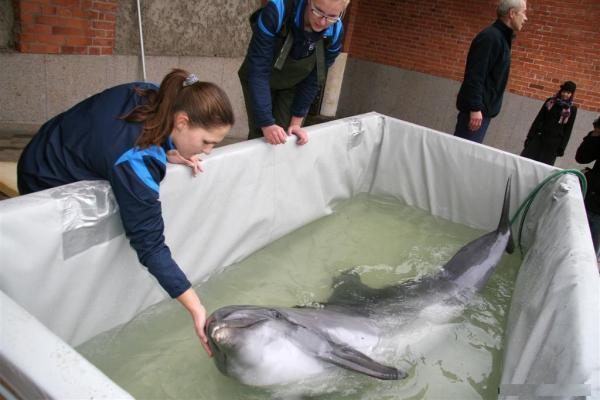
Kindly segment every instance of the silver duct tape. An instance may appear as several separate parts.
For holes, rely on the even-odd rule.
[[[62,241],[63,245],[63,258],[66,260],[92,247],[109,241],[113,238],[124,233],[120,217],[118,215],[98,221],[94,226],[85,226],[75,230],[68,231],[63,233]]]
[[[109,183],[105,181],[83,181],[75,184],[67,185],[57,188],[52,193],[52,197],[60,201],[62,208],[62,228],[63,256],[65,260],[101,243],[105,243],[124,232],[118,211],[119,209]]]
[[[358,146],[362,143],[364,135],[364,130],[362,126],[362,121],[356,118],[352,118],[349,123],[350,127],[350,138],[348,144],[348,150]]]

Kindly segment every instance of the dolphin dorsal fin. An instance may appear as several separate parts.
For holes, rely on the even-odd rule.
[[[510,236],[508,240],[506,248],[506,252],[509,254],[511,254],[513,253],[515,249],[515,245],[513,239],[512,232],[511,230]]]
[[[497,229],[497,232],[504,232],[508,231],[510,236],[507,244],[506,251],[507,253],[512,254],[515,248],[511,229],[510,222],[510,207],[511,185],[512,176],[509,176],[507,180],[503,205],[501,215]]]
[[[344,346],[330,342],[331,346],[330,350],[318,355],[320,359],[346,369],[382,380],[397,380],[406,378],[409,374],[394,367],[384,365],[375,361],[364,354],[348,346]]]

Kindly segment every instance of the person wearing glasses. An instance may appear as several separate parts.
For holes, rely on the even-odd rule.
[[[238,73],[242,87],[248,118],[249,132],[248,139],[264,137],[267,142],[273,145],[285,143],[289,135],[297,136],[297,143],[302,145],[308,142],[308,136],[302,125],[304,119],[321,86],[324,84],[327,70],[334,62],[342,47],[343,26],[341,19],[350,0],[269,0],[265,6],[258,10],[250,17],[253,33],[245,59]]]
[[[498,115],[501,108],[503,95],[508,81],[511,59],[511,45],[514,34],[522,29],[527,18],[526,14],[527,8],[526,0],[500,0],[496,9],[497,19],[495,23],[480,32],[472,41],[467,58],[463,81],[456,100],[456,106],[459,112],[455,129],[454,135],[475,142],[482,143],[491,119]]]

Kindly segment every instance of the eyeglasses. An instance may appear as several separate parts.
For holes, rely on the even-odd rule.
[[[314,6],[312,1],[310,1],[311,12],[316,16],[316,17],[325,19],[328,23],[332,24],[337,22],[341,19],[341,15],[336,17],[333,17],[326,14]]]

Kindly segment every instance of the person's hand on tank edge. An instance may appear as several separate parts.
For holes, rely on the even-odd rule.
[[[308,141],[308,133],[299,125],[290,125],[288,129],[288,135],[294,135],[298,137],[297,144],[299,145],[303,145],[307,143]]]
[[[261,128],[266,141],[272,145],[283,144],[287,141],[287,134],[283,128],[275,124]]]
[[[184,158],[177,150],[173,149],[167,152],[167,159],[169,163],[185,165],[192,169],[192,175],[195,177],[198,173],[203,171],[201,164],[201,160],[198,155],[193,155],[190,159]]]

